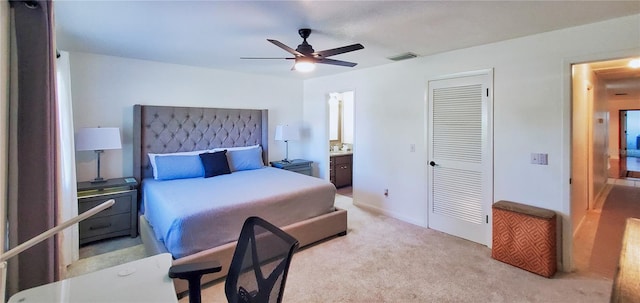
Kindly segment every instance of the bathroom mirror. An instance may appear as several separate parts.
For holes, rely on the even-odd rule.
[[[346,91],[348,92],[337,93],[339,92],[329,94],[329,135],[330,145],[333,146],[346,144],[353,145],[354,111],[354,91]]]

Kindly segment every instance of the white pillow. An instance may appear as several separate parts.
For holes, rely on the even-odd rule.
[[[252,149],[261,146],[259,144],[255,145],[242,147],[235,147],[219,148],[215,148],[210,152],[215,152],[224,150],[231,151],[243,150]]]
[[[152,167],[154,179],[158,180],[158,175],[156,161],[156,157],[168,156],[185,155],[198,155],[202,153],[210,152],[210,150],[199,150],[197,151],[182,152],[170,153],[156,154],[152,153],[148,153],[149,160]]]

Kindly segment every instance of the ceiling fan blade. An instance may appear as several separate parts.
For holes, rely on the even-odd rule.
[[[293,55],[297,56],[304,57],[305,55],[299,52],[276,40],[270,39],[268,39],[266,40],[272,43]]]
[[[344,53],[358,50],[363,49],[364,49],[364,46],[358,43],[359,44],[355,44],[342,47],[315,52],[314,55],[316,55],[324,58]]]
[[[240,57],[240,59],[278,59],[282,60],[283,59],[290,60],[297,59],[294,57],[285,57],[287,58],[279,57]]]
[[[357,65],[357,63],[350,62],[346,61],[337,60],[325,58],[319,58],[317,61],[317,63],[327,64],[343,66],[349,67],[353,67]]]

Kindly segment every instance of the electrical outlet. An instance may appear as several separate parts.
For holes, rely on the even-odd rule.
[[[415,144],[411,143],[413,144],[410,144],[410,152],[414,152],[416,151],[416,147]]]

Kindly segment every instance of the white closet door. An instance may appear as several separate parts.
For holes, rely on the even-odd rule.
[[[429,93],[428,108],[429,163],[428,170],[428,201],[429,205],[428,219],[429,227],[453,235],[486,245],[490,245],[489,213],[493,195],[492,172],[492,116],[491,91],[492,71],[484,71],[480,73],[467,74],[450,78],[429,81],[428,88]]]

